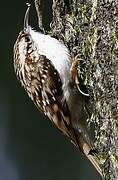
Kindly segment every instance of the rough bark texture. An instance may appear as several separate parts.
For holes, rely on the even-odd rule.
[[[78,68],[78,74],[82,81],[88,88],[89,93],[91,98],[91,104],[93,104],[93,112],[92,116],[89,120],[89,122],[94,122],[95,126],[95,143],[97,148],[100,153],[100,160],[104,170],[106,180],[114,180],[118,179],[118,112],[117,114],[118,106],[118,1],[116,0],[53,0],[53,20],[51,24],[51,32],[53,36],[62,41],[66,44],[71,51],[73,47],[76,47],[78,54],[79,67]]]

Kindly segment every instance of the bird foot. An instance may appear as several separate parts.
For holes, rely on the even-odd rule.
[[[75,46],[72,50],[72,64],[70,70],[72,82],[74,82],[76,85],[80,93],[84,95],[85,96],[89,96],[89,94],[84,92],[80,89],[78,76],[79,72],[78,73],[79,69],[78,71],[79,63],[78,65],[79,61],[77,52],[77,48]]]

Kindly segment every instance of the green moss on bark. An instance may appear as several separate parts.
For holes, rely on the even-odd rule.
[[[91,101],[94,105],[92,118],[88,122],[94,122],[95,126],[95,137],[96,141],[95,143],[100,153],[100,160],[103,166],[105,173],[105,180],[114,180],[118,179],[118,112],[117,114],[118,108],[118,13],[118,4],[116,0],[72,0],[68,1],[69,3],[65,0],[53,0],[53,19],[51,27],[51,33],[66,44],[71,51],[73,47],[76,47],[78,52],[79,68],[81,71],[80,75],[84,83],[88,88],[91,97]]]

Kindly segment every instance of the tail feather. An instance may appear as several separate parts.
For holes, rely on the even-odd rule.
[[[98,172],[101,176],[102,177],[103,177],[103,173],[101,168],[99,164],[99,160],[97,156],[95,155],[97,154],[91,154],[89,153],[91,149],[91,148],[85,141],[83,144],[83,152],[93,165]]]

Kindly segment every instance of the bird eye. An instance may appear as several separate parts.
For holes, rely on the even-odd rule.
[[[26,38],[25,36],[25,42],[30,42],[30,39],[28,35]]]

